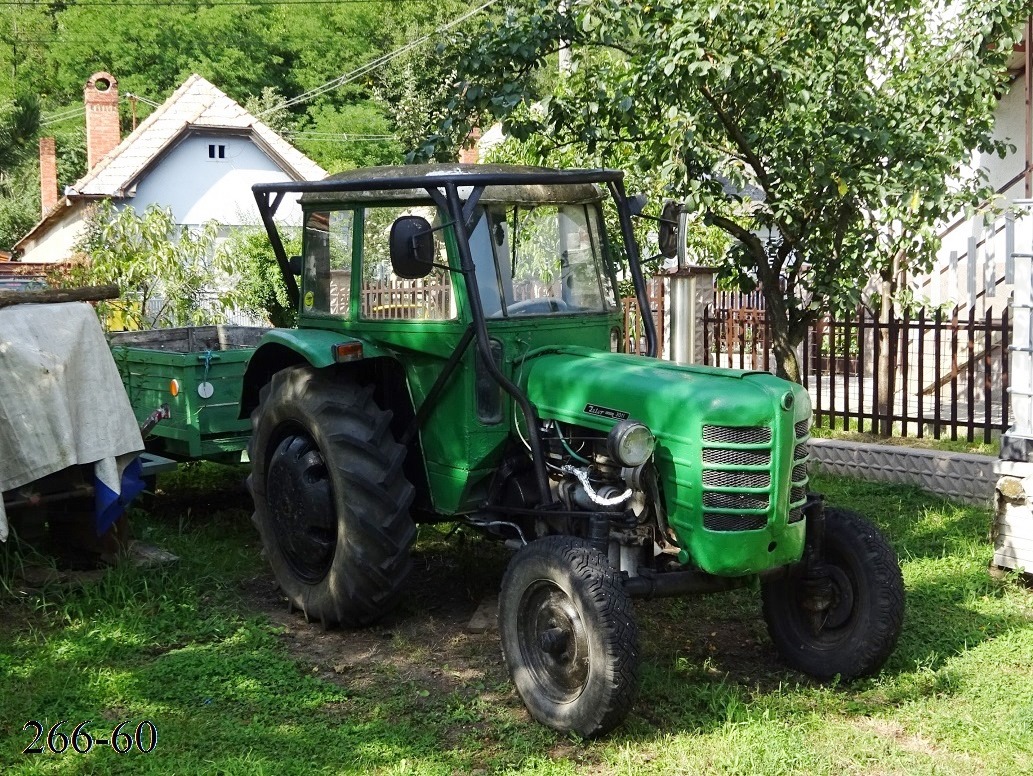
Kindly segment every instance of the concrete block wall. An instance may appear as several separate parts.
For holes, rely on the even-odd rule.
[[[967,503],[989,505],[994,495],[996,478],[994,467],[998,459],[990,456],[955,453],[932,450],[814,438],[810,443],[810,454],[814,467],[831,474],[892,483],[913,485],[931,493]]]

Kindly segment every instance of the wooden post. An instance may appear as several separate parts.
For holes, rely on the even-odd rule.
[[[7,290],[0,290],[0,308],[21,304],[33,303],[37,304],[48,303],[57,303],[79,301],[98,301],[119,298],[120,292],[116,285],[105,285],[101,286],[90,286],[72,289]]]

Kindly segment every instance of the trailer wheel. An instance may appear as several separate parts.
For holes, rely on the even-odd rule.
[[[401,472],[405,449],[390,436],[391,413],[380,409],[371,398],[372,390],[305,366],[279,371],[261,393],[259,406],[251,416],[253,431],[249,447],[252,471],[247,481],[255,503],[254,519],[276,579],[291,604],[325,625],[363,626],[372,622],[391,610],[411,568],[409,550],[416,532],[409,511],[414,489]]]
[[[825,561],[832,593],[832,604],[817,614],[805,605],[808,584],[802,572],[764,583],[762,587],[763,612],[771,638],[783,658],[793,668],[825,681],[837,677],[848,680],[876,673],[893,651],[902,627],[904,608],[904,590],[901,572],[894,552],[878,529],[864,517],[851,511],[828,507],[825,512]]]
[[[555,730],[591,737],[609,732],[624,719],[638,692],[638,628],[620,574],[609,565],[606,557],[580,539],[567,536],[549,536],[526,545],[512,558],[503,580],[499,606],[499,627],[504,658],[521,699],[535,720]]]

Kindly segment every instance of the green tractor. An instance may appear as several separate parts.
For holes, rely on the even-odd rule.
[[[903,582],[893,549],[869,522],[853,512],[828,508],[806,488],[811,407],[805,389],[767,373],[724,370],[657,360],[657,336],[650,315],[643,321],[649,357],[616,352],[623,337],[615,293],[618,277],[632,279],[641,309],[649,309],[631,222],[642,202],[625,194],[622,173],[476,165],[432,165],[362,169],[314,182],[259,185],[253,188],[281,270],[299,309],[298,328],[269,330],[249,363],[243,383],[243,411],[252,417],[250,485],[258,528],[276,578],[292,605],[327,626],[366,626],[389,611],[404,589],[417,522],[463,521],[515,548],[502,582],[498,619],[503,658],[530,714],[546,726],[588,737],[605,733],[621,723],[636,697],[639,650],[633,598],[714,592],[759,582],[771,640],[789,665],[814,677],[851,679],[878,671],[895,646],[903,616]],[[272,217],[288,193],[301,193],[303,255],[288,258]],[[618,212],[621,244],[615,251],[604,226],[603,204],[608,196]]]

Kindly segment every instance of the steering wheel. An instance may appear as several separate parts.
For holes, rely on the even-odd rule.
[[[562,299],[555,297],[539,297],[541,298],[530,299],[518,302],[507,306],[506,311],[509,314],[524,314],[547,313],[563,312],[571,309],[570,305]]]

